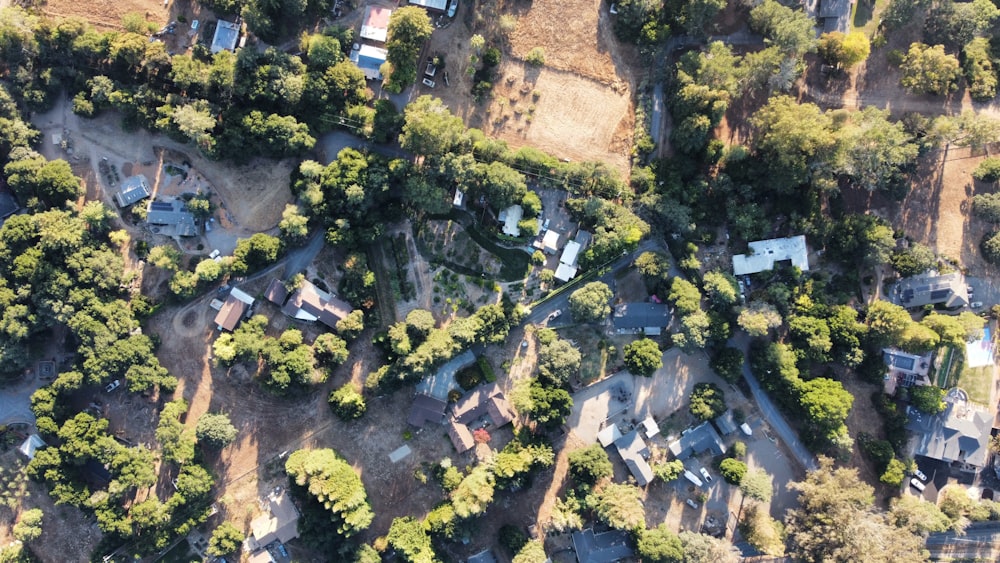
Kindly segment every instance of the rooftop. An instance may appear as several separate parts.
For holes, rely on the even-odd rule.
[[[748,245],[751,251],[747,254],[736,255],[732,256],[734,275],[752,274],[773,269],[775,262],[790,260],[793,265],[803,271],[809,270],[808,255],[806,240],[802,234],[798,236],[750,242]]]
[[[360,50],[352,50],[348,58],[357,65],[363,72],[367,80],[382,80],[380,68],[387,58],[387,49],[365,44],[360,46]]]
[[[561,234],[554,230],[550,229],[545,234],[542,241],[542,247],[543,251],[549,254],[555,254],[558,250],[558,244]]]
[[[713,455],[725,455],[726,449],[721,438],[709,421],[705,421],[698,426],[684,431],[679,439],[669,444],[668,448],[675,458],[683,460],[710,450]]]
[[[119,207],[126,207],[150,196],[151,194],[147,178],[143,175],[135,175],[127,178],[123,181],[120,190],[114,195]]]
[[[466,425],[459,423],[454,420],[449,420],[448,425],[448,434],[455,448],[458,453],[463,453],[471,449],[475,443],[471,432]]]
[[[572,536],[573,547],[579,563],[613,563],[634,556],[634,552],[629,545],[629,533],[619,530],[615,530],[594,534],[593,529],[589,528],[582,531],[574,532]]]
[[[168,202],[162,201],[153,201],[149,204],[147,216],[147,224],[159,226],[153,229],[154,233],[163,234],[169,236],[196,236],[197,230],[194,215],[187,211],[185,202],[179,198]]]
[[[237,24],[219,19],[217,24],[210,50],[212,54],[225,50],[234,51],[239,37],[239,32],[240,28]]]
[[[215,318],[215,322],[219,330],[224,330],[233,331],[245,313],[249,305],[243,301],[230,294],[219,311]]]
[[[252,551],[259,549],[276,540],[285,543],[298,537],[297,524],[299,515],[297,510],[289,496],[283,492],[276,495],[269,495],[269,512],[252,520],[250,526],[251,530],[248,539]]]
[[[650,452],[645,442],[639,434],[637,430],[633,430],[619,438],[614,443],[615,447],[639,485],[643,487],[653,480],[653,473],[651,468],[646,460],[650,456]]]
[[[932,270],[921,274],[900,280],[889,293],[890,301],[906,308],[915,308],[930,304],[935,305],[940,304],[947,308],[955,308],[969,305],[968,292],[965,278],[961,273],[957,272],[941,275],[936,271]]]
[[[308,280],[304,280],[301,285],[291,296],[282,309],[283,313],[299,320],[312,321],[318,321],[331,328],[336,328],[336,323],[354,310],[349,304],[322,290]]]
[[[577,267],[560,262],[553,276],[560,281],[567,282],[572,279],[577,275],[578,269]]]
[[[580,243],[574,240],[575,241],[568,241],[564,247],[563,252],[560,258],[560,263],[571,266],[575,266],[577,263],[579,252],[581,251],[581,247]]]
[[[716,427],[723,436],[727,436],[736,432],[738,428],[733,416],[733,412],[731,409],[727,409],[724,413],[715,419],[713,420]]]
[[[513,205],[499,212],[498,219],[503,224],[502,231],[505,235],[516,237],[520,235],[520,231],[518,225],[523,216],[523,208],[519,205]]]
[[[498,429],[514,420],[514,413],[509,403],[503,394],[498,384],[494,383],[479,386],[460,399],[452,408],[448,433],[456,449],[460,453],[472,448],[474,444],[472,433],[468,426],[484,417],[488,418],[490,423]]]
[[[621,304],[615,307],[612,320],[615,328],[619,330],[632,330],[643,329],[648,334],[659,334],[660,329],[667,327],[670,323],[671,318],[668,305],[661,303],[633,302]]]
[[[909,420],[906,428],[914,432],[916,441],[915,454],[947,462],[959,462],[978,468],[985,467],[989,454],[989,443],[993,419],[990,413],[964,400],[964,393],[959,392],[959,398],[953,390],[945,400],[947,404],[945,411],[936,415],[928,415],[910,407],[906,408]]]
[[[38,434],[32,434],[19,446],[18,450],[29,459],[33,459],[37,450],[46,446],[47,444],[42,440]]]
[[[382,43],[386,42],[389,22],[392,10],[387,8],[369,5],[366,9],[365,15],[359,35],[363,39],[367,39]]]
[[[430,11],[445,12],[448,4],[448,0],[410,0],[408,4],[420,6]]]
[[[445,414],[447,407],[447,403],[440,399],[422,394],[417,394],[414,399],[407,422],[411,425],[422,428],[426,423],[441,424],[445,421]]]
[[[288,291],[283,282],[275,277],[270,283],[265,293],[265,298],[269,301],[279,306],[283,305],[288,296]]]

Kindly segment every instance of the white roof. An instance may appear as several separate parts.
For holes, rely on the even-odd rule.
[[[448,0],[409,0],[409,4],[420,6],[431,10],[442,11],[440,12],[446,11]]]
[[[224,50],[234,51],[239,37],[239,25],[221,19],[217,21],[217,25],[210,50],[214,54]]]
[[[578,256],[581,246],[578,242],[570,240],[566,244],[559,262],[571,266],[576,266]]]
[[[254,303],[255,299],[251,296],[235,287],[231,290],[230,294],[232,297],[248,305],[252,305]]]
[[[806,272],[809,268],[806,241],[803,235],[799,236],[751,242],[749,244],[751,252],[745,255],[734,255],[732,259],[733,263],[734,275],[752,274],[773,269],[774,263],[778,261],[790,260],[793,265]]]
[[[37,450],[48,445],[36,434],[32,434],[19,446],[19,451],[29,459],[33,459]]]
[[[558,242],[561,235],[557,231],[549,229],[545,234],[543,240],[543,249],[550,254],[554,254],[558,249]]]
[[[501,212],[499,217],[504,223],[502,230],[504,234],[515,237],[520,235],[518,225],[523,215],[523,210],[520,205],[513,205]]]
[[[646,416],[648,417],[640,423],[644,426],[647,438],[651,438],[656,435],[661,431],[652,416]]]
[[[386,41],[388,25],[392,10],[377,6],[367,6],[359,35],[361,38],[383,43]]]
[[[603,447],[607,447],[612,444],[618,439],[622,437],[622,435],[616,424],[612,424],[598,432],[597,438]]]
[[[567,282],[575,277],[577,273],[577,269],[575,266],[571,266],[564,263],[560,263],[557,268],[553,276],[560,281]]]

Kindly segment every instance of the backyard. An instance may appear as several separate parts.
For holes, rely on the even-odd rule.
[[[607,376],[621,361],[620,351],[614,342],[609,341],[599,329],[591,325],[576,325],[558,329],[560,337],[572,343],[582,354],[582,360],[578,383],[583,387]]]

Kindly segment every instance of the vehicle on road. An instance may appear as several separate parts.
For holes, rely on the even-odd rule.
[[[106,389],[106,392],[111,392],[118,388],[121,385],[120,380],[117,379],[107,385],[105,389]]]
[[[561,309],[555,311],[550,314],[547,318],[548,321],[551,321],[557,318],[562,315],[562,310]]]

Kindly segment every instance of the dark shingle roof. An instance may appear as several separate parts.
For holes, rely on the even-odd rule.
[[[638,329],[650,327],[664,328],[668,326],[670,322],[669,308],[666,304],[640,303],[624,303],[615,308],[613,322],[616,329]]]

